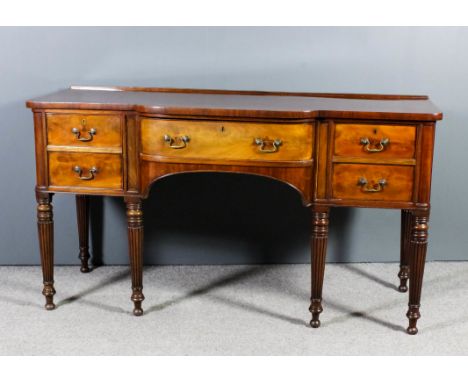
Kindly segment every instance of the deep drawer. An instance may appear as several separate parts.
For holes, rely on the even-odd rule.
[[[313,133],[311,124],[287,124],[240,122],[194,121],[143,119],[141,123],[141,131],[142,153],[149,155],[193,159],[228,160],[257,160],[280,161],[301,161],[312,160]]]
[[[401,201],[406,202],[411,201],[413,190],[414,166],[373,165],[355,164],[335,164],[333,169],[332,186],[332,196],[334,199],[355,200],[368,200]]]
[[[117,154],[103,154],[49,152],[48,156],[49,164],[49,181],[51,186],[71,187],[96,188],[122,189],[122,163],[121,156]]]

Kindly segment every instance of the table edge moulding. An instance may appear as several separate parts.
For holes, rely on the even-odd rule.
[[[396,95],[184,89],[137,87],[117,87],[73,86],[26,102],[33,112],[35,139],[37,219],[46,309],[55,309],[53,222],[52,197],[54,193],[70,193],[76,195],[76,203],[81,271],[89,272],[89,195],[115,196],[124,198],[127,209],[128,239],[132,286],[133,313],[138,316],[143,314],[143,215],[142,204],[154,182],[172,174],[194,172],[217,172],[251,174],[271,178],[286,183],[298,192],[304,206],[311,210],[311,297],[309,310],[312,315],[311,326],[317,328],[320,322],[330,208],[343,206],[394,209],[401,209],[399,292],[409,292],[407,333],[416,335],[427,246],[433,154],[436,122],[442,119],[442,113],[424,95]]]

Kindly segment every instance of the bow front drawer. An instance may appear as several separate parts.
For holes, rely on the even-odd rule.
[[[414,167],[410,166],[376,165],[350,164],[335,164],[333,169],[332,188],[332,194],[334,199],[354,200],[375,200],[390,201],[409,202],[412,198],[413,189]]]
[[[155,156],[193,159],[226,160],[310,161],[312,157],[313,131],[312,124],[299,123],[293,124],[238,122],[194,121],[143,119],[141,123],[141,136],[142,154]]]
[[[49,113],[47,116],[47,137],[49,145],[66,146],[95,147],[122,147],[121,132],[121,116],[117,114],[113,115],[109,114],[102,115],[82,114]]]
[[[51,186],[89,188],[95,188],[122,189],[122,163],[121,156],[117,154],[86,153],[56,152],[49,152],[49,181]]]
[[[364,124],[335,123],[334,156],[351,157],[365,157],[371,161],[378,158],[387,159],[395,158],[404,159],[414,158],[415,154],[415,145],[416,127],[408,125],[386,125]]]

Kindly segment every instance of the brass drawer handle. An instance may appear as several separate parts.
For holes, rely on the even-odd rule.
[[[88,131],[89,136],[87,137],[81,137],[81,133],[79,129],[75,127],[75,128],[72,129],[72,132],[76,137],[79,141],[84,142],[92,141],[94,136],[97,132],[96,129],[92,128]]]
[[[382,138],[377,146],[373,148],[372,149],[370,139],[366,137],[364,137],[360,139],[360,144],[364,146],[364,150],[371,153],[381,152],[387,147],[390,142],[389,138]]]
[[[278,151],[280,146],[282,145],[282,140],[280,139],[271,140],[258,138],[255,138],[254,142],[258,147],[259,145],[259,151],[263,153],[273,153]],[[272,147],[270,148],[265,148],[267,147]]]
[[[363,177],[360,177],[358,181],[358,185],[361,186],[361,191],[366,192],[382,192],[387,184],[387,183],[386,179],[380,179],[377,184],[372,185],[374,186],[369,186],[368,183],[367,179]]]
[[[82,172],[83,172],[82,168],[79,166],[74,166],[73,169],[74,172],[77,173],[77,177],[82,180],[88,181],[89,180],[93,180],[95,177],[95,175],[98,171],[98,169],[94,166],[90,168],[88,176],[82,176]]]
[[[184,135],[184,136],[172,138],[171,136],[166,134],[163,138],[166,143],[168,143],[168,146],[173,149],[181,149],[186,147],[190,139],[189,136]],[[176,142],[180,142],[181,143],[176,143]]]

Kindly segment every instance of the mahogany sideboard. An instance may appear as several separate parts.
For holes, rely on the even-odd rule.
[[[319,315],[322,311],[322,297],[330,208],[343,206],[400,209],[401,213],[401,227],[399,291],[406,292],[409,278],[408,334],[416,334],[427,245],[432,163],[436,120],[442,119],[442,114],[425,96],[271,92],[122,87],[73,87],[26,102],[34,117],[37,186],[36,191],[38,228],[46,310],[54,309],[53,224],[52,195],[56,193],[71,193],[76,195],[81,272],[89,272],[88,227],[88,195],[123,196],[127,210],[129,255],[132,279],[133,314],[142,316],[143,286],[142,279],[143,223],[142,202],[148,195],[153,182],[171,174],[193,172],[224,172],[254,174],[275,179],[290,185],[300,194],[303,204],[311,210],[311,327],[320,327]]]

